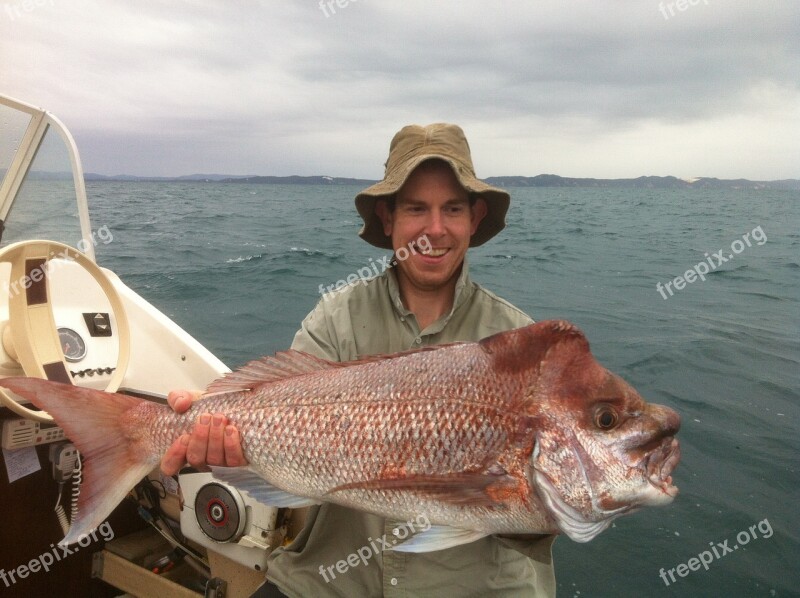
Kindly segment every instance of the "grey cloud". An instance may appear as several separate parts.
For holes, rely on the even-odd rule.
[[[590,143],[604,145],[635,131],[648,130],[655,148],[668,155],[674,138],[703,133],[694,145],[704,146],[707,161],[710,125],[744,116],[750,129],[785,135],[773,145],[798,148],[790,127],[799,123],[800,4],[774,1],[707,0],[665,20],[656,1],[575,0],[570,2],[486,0],[380,2],[359,0],[325,18],[316,0],[296,2],[221,3],[216,1],[139,3],[85,1],[44,7],[16,20],[10,36],[0,36],[6,92],[53,109],[87,143],[85,163],[105,172],[172,174],[201,170],[201,164],[240,173],[378,176],[391,133],[404,123],[454,119],[479,135],[490,156],[489,167],[516,167],[521,154],[542,155],[542,143],[564,145],[556,169],[567,171],[581,166],[572,159]],[[722,157],[701,174],[715,174],[726,161]],[[785,133],[776,123],[784,114],[788,120]],[[514,150],[503,149],[513,139]]]

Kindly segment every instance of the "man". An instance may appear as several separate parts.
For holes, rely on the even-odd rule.
[[[459,126],[436,124],[423,127],[414,125],[403,128],[392,140],[384,180],[359,193],[354,202],[365,224],[359,235],[374,246],[394,250],[396,266],[365,283],[357,282],[325,296],[303,322],[291,347],[334,361],[346,361],[377,353],[388,353],[448,342],[478,340],[494,333],[530,324],[532,320],[518,309],[469,280],[466,258],[467,247],[481,245],[503,229],[510,195],[475,178],[468,142]],[[341,573],[324,567],[345,559],[375,538],[392,537],[393,522],[377,516],[330,504],[311,508],[304,528],[291,544],[271,553],[267,572],[268,586],[289,596],[442,596],[446,591],[455,595],[535,596],[556,594],[551,555],[552,536],[492,536],[464,545],[427,553],[378,552],[370,562]],[[176,472],[183,462],[240,465],[245,462],[236,430],[222,414],[202,414],[192,435],[180,438],[165,456],[162,467],[168,473]],[[185,392],[171,394],[170,401],[179,412],[188,408],[192,398]]]

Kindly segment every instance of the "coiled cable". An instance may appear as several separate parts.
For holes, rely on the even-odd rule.
[[[60,504],[63,490],[64,482],[59,482],[59,491],[56,503],[54,510],[56,514],[58,520],[64,534],[66,536],[70,528],[70,524],[64,509],[62,505]]]
[[[80,453],[76,451],[76,457],[75,466],[72,477],[72,492],[71,505],[70,522],[74,522],[78,515],[78,500],[80,493],[80,487],[82,479],[82,465]]]

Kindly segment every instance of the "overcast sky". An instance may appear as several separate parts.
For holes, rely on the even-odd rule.
[[[444,121],[460,123],[470,140],[478,176],[554,174],[605,178],[662,175],[763,179],[800,178],[800,1],[783,0],[642,0],[445,0],[337,0],[321,7],[319,0],[203,1],[130,1],[6,0],[0,6],[0,93],[46,108],[62,119],[75,136],[87,172],[165,176],[203,173],[343,176],[381,178],[391,136],[404,124]]]

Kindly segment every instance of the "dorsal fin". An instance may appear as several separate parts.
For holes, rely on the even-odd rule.
[[[260,385],[323,370],[341,367],[345,364],[322,359],[301,351],[287,350],[251,361],[240,368],[211,383],[206,389],[205,396],[215,393],[251,390]]]
[[[207,388],[203,396],[207,396],[218,393],[244,391],[251,390],[258,386],[298,376],[330,369],[347,367],[402,357],[416,353],[438,350],[447,347],[465,343],[452,343],[445,345],[429,346],[409,350],[393,354],[381,354],[366,356],[349,362],[336,362],[323,359],[301,351],[289,350],[256,359],[212,382]]]

